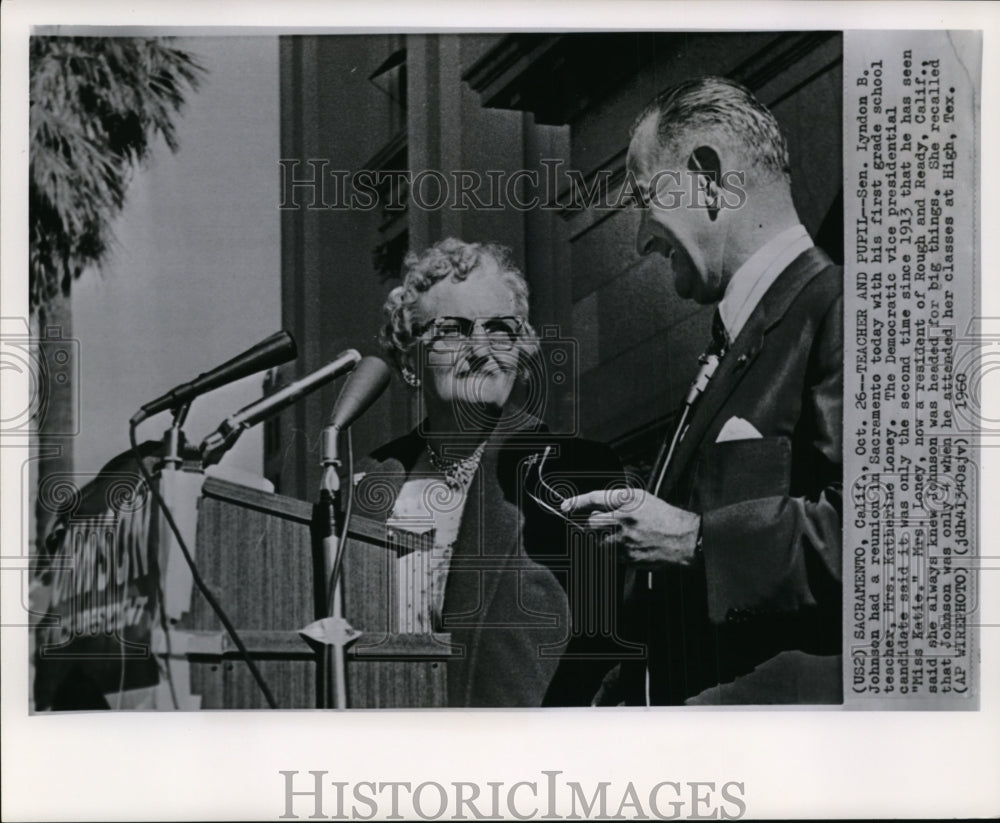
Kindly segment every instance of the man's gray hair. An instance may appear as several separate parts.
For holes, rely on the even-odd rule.
[[[724,139],[749,163],[790,181],[790,166],[786,141],[773,114],[757,100],[747,88],[735,81],[719,76],[704,76],[682,82],[660,93],[636,118],[630,130],[631,137],[643,121],[656,113],[659,150],[676,154],[684,138],[703,132],[711,132]]]

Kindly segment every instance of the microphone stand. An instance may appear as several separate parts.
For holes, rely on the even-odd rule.
[[[169,513],[168,506],[174,505],[176,492],[174,480],[178,478],[183,461],[181,452],[185,444],[185,437],[182,428],[191,406],[191,401],[187,401],[173,409],[171,426],[163,433],[163,455],[159,462],[159,479],[154,481],[152,477],[146,478],[150,486],[150,493],[155,495],[163,507],[165,516]],[[169,590],[166,579],[161,579],[160,583],[162,595],[159,608],[161,626],[167,657],[164,663],[164,671],[174,708],[180,708],[174,684],[174,664],[172,660],[171,633],[167,618]],[[161,537],[161,554],[157,562],[163,572],[164,557]],[[154,482],[159,484],[159,495],[153,487]],[[172,543],[175,538],[170,534],[166,539]],[[155,528],[159,531],[161,525],[157,524]]]
[[[346,658],[345,647],[361,635],[344,617],[340,570],[343,558],[344,518],[341,502],[339,469],[341,465],[338,455],[337,441],[340,430],[330,425],[322,431],[322,472],[318,502],[314,510],[314,518],[319,540],[322,559],[322,578],[325,584],[325,597],[321,607],[326,616],[304,628],[301,633],[324,646],[322,670],[324,684],[321,693],[321,708],[347,709]]]
[[[173,420],[170,428],[165,431],[163,441],[165,447],[161,471],[178,471],[183,462],[180,452],[183,445],[184,436],[181,430],[189,411],[191,404],[189,400],[177,407],[173,413]]]
[[[314,550],[318,549],[322,556],[322,578],[326,586],[325,595],[317,590],[323,617],[301,630],[300,634],[325,646],[321,671],[326,680],[320,693],[324,707],[329,706],[330,686],[334,687],[333,702],[335,708],[347,708],[345,647],[362,635],[344,619],[340,573],[343,557],[343,543],[353,501],[353,490],[350,486],[346,513],[341,511],[338,448],[338,439],[342,426],[348,437],[348,483],[353,484],[353,453],[350,436],[350,423],[376,400],[389,382],[389,367],[377,357],[361,358],[335,404],[329,423],[322,433],[322,476],[318,503],[314,509]]]

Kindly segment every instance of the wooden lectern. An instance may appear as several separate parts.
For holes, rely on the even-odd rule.
[[[304,638],[299,630],[323,616],[320,612],[325,587],[311,532],[313,506],[297,500],[210,477],[202,480],[196,503],[194,552],[200,573],[226,611],[275,696],[280,708],[314,708],[321,704],[324,676],[323,647]],[[448,634],[404,634],[392,630],[390,615],[393,547],[387,544],[383,526],[359,515],[352,518],[345,546],[342,592],[345,618],[361,635],[347,647],[346,662],[349,708],[429,707],[446,706],[446,662],[451,651]],[[212,709],[266,708],[266,704],[243,659],[204,598],[191,589],[180,553],[174,549],[167,552],[166,573],[190,599],[189,610],[177,611],[185,603],[167,603],[177,616],[169,634],[161,634],[156,652],[168,659],[178,705]],[[174,543],[161,517],[160,536],[164,546]],[[167,491],[173,479],[163,474]],[[182,511],[191,506],[175,499]]]

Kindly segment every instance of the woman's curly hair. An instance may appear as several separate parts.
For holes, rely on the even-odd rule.
[[[513,298],[514,314],[525,319],[521,342],[522,359],[537,352],[537,334],[527,321],[529,306],[529,288],[520,270],[513,261],[510,248],[494,243],[467,243],[455,238],[446,238],[420,253],[408,252],[403,263],[403,283],[390,291],[383,308],[387,320],[380,333],[380,343],[387,356],[398,370],[407,366],[409,354],[416,340],[413,334],[412,309],[419,297],[436,283],[449,277],[455,281],[464,281],[484,259],[492,259],[496,265],[496,275],[509,289]]]

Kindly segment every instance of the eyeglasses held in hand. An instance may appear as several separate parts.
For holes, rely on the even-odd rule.
[[[534,494],[530,489],[525,489],[525,494],[541,508],[565,521],[580,525],[581,519],[579,515],[575,516],[562,511],[559,506],[567,497],[550,484],[545,476],[544,469],[546,461],[552,450],[552,446],[546,446],[542,454],[532,454],[527,459],[526,464],[529,468],[537,465],[537,473],[539,484],[539,490],[544,497]]]

